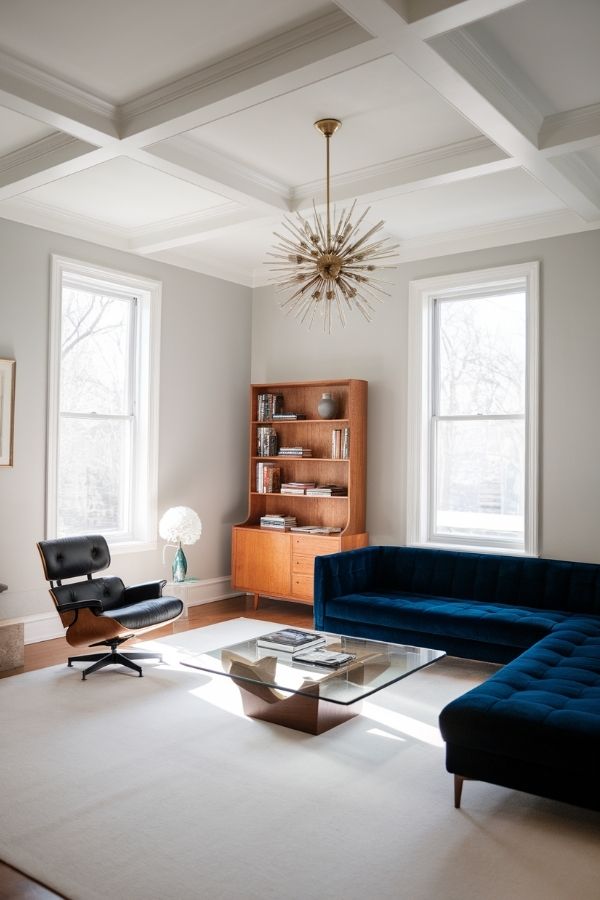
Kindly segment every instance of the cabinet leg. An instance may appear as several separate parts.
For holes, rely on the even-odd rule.
[[[254,593],[253,596],[253,610],[255,611],[258,609],[260,596],[258,593]]]

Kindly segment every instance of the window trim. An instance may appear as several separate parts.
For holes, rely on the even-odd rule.
[[[125,540],[116,540],[107,535],[112,554],[157,549],[158,447],[160,363],[160,334],[162,287],[160,282],[112,269],[53,254],[51,258],[51,281],[49,323],[47,456],[46,489],[46,538],[57,537],[57,482],[60,368],[61,307],[63,279],[70,275],[85,288],[87,282],[97,290],[99,285],[109,293],[124,295],[120,287],[138,298],[138,306],[136,335],[137,399],[135,445],[131,488],[135,498],[132,504],[132,535]]]
[[[512,555],[538,556],[539,432],[539,261],[524,263],[410,281],[409,287],[408,332],[408,382],[406,447],[407,457],[406,475],[407,521],[406,536],[408,545],[442,547],[492,553],[506,552]],[[526,283],[526,357],[525,502],[524,545],[522,549],[510,543],[499,541],[478,543],[460,538],[437,542],[429,538],[430,501],[431,497],[430,478],[432,451],[430,430],[433,369],[434,320],[434,301],[437,296],[464,296],[465,290],[474,292],[515,284],[524,279]]]

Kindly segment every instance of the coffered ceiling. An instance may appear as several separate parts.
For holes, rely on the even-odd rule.
[[[103,0],[0,0],[0,216],[72,235],[253,286],[268,281],[264,258],[283,214],[323,202],[324,140],[312,126],[315,119],[335,115],[344,125],[332,140],[332,190],[337,204],[357,197],[400,243],[399,259],[414,259],[600,227],[600,2],[593,0],[305,0],[171,0]]]

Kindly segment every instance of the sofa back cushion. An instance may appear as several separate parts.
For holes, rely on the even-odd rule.
[[[382,546],[380,550],[380,560],[377,570],[377,588],[410,591],[415,593],[487,602],[584,613],[600,614],[600,565],[545,559],[417,548]]]

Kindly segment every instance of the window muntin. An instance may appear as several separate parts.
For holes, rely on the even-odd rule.
[[[114,549],[155,545],[158,370],[160,291],[159,284],[55,257],[54,262],[53,301],[51,335],[48,477],[48,537],[100,532],[105,535]]]

